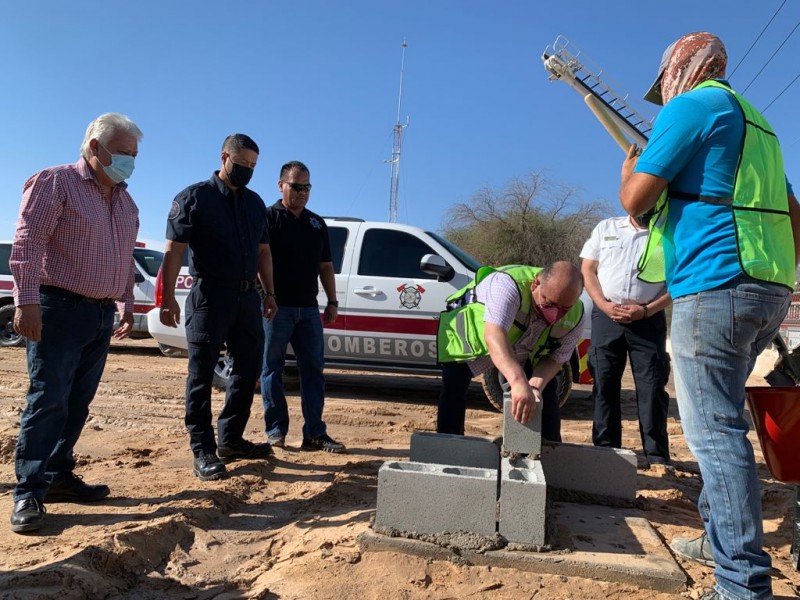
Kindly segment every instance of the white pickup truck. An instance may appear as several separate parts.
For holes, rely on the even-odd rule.
[[[458,247],[436,234],[411,226],[346,218],[327,218],[339,304],[338,319],[324,329],[326,365],[330,367],[418,373],[437,373],[436,334],[439,316],[447,297],[470,282],[480,264]],[[562,400],[568,396],[572,382],[589,382],[586,366],[586,353],[589,343],[585,339],[560,374]],[[156,309],[148,314],[148,330],[163,348],[188,348],[183,323],[176,329],[162,326]],[[495,369],[483,377],[482,383],[488,399],[498,410],[502,410],[502,375]],[[183,305],[193,282],[187,268],[183,267],[177,280],[176,295],[178,302]],[[218,368],[216,380],[225,379],[229,367],[223,353]],[[160,304],[160,273],[156,291],[156,305]],[[591,309],[591,300],[584,294],[587,311]],[[326,305],[326,297],[321,290],[320,305]]]

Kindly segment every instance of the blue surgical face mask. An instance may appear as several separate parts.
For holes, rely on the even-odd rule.
[[[103,167],[105,173],[113,182],[119,183],[129,178],[133,173],[135,166],[135,161],[134,157],[128,155],[114,154],[110,153],[106,147],[98,142],[99,145],[111,156],[112,160],[111,164]]]

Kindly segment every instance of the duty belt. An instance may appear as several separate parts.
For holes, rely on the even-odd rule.
[[[246,292],[251,290],[255,290],[257,285],[257,280],[254,279],[250,280],[224,280],[213,278],[198,276],[198,283],[202,282],[206,282],[214,286]]]

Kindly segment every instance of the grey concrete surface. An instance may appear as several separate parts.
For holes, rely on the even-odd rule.
[[[429,533],[464,531],[487,535],[495,533],[497,522],[496,514],[498,485],[498,470],[408,462],[389,461],[382,465],[378,474],[378,493],[375,526],[381,528],[392,528],[406,532]]]
[[[528,458],[503,458],[501,463],[500,506],[498,532],[511,542],[540,546],[545,546],[547,494],[545,478],[540,461]]]
[[[503,549],[480,553],[472,550],[453,551],[431,543],[400,537],[392,537],[367,530],[357,538],[362,551],[381,551],[402,552],[434,560],[463,559],[472,564],[524,570],[534,572],[630,584],[646,589],[678,594],[686,589],[686,576],[648,521],[635,509],[625,509],[567,503],[555,503],[555,512],[559,537],[559,547],[554,552],[542,553]]]
[[[507,452],[535,456],[540,454],[542,445],[541,436],[542,407],[541,402],[536,402],[536,411],[534,417],[524,425],[521,424],[514,419],[511,408],[512,404],[510,393],[507,392],[504,397],[503,426],[503,450]]]
[[[499,447],[486,438],[416,431],[412,433],[410,445],[410,461],[417,462],[499,470],[500,454]]]
[[[541,461],[548,486],[560,489],[607,497],[634,500],[636,496],[636,469],[637,463],[635,453],[629,450],[608,448],[571,444],[553,444],[549,443],[542,446]]]

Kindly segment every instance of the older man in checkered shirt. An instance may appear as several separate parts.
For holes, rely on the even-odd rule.
[[[27,361],[30,381],[16,449],[16,485],[10,525],[13,532],[22,533],[40,529],[44,520],[44,501],[97,501],[111,493],[106,485],[88,485],[73,473],[76,463],[72,450],[82,431],[105,364],[112,334],[122,339],[132,328],[134,271],[132,253],[139,226],[138,209],[126,189],[125,180],[132,174],[142,133],[134,123],[122,114],[106,113],[89,124],[81,148],[81,157],[76,163],[48,168],[32,176],[25,184],[15,238],[9,263],[15,283],[14,296],[16,307],[14,325],[18,333],[28,338]],[[117,310],[122,314],[119,328],[113,331],[114,315]]]

